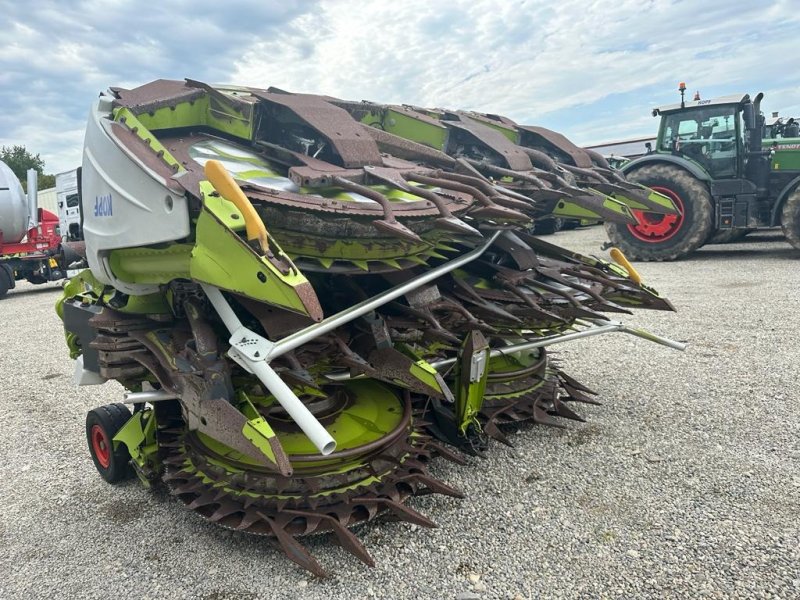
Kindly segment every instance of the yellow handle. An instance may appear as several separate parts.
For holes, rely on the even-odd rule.
[[[258,240],[263,253],[268,253],[268,237],[266,227],[250,201],[235,181],[221,163],[215,160],[208,160],[204,168],[205,176],[223,198],[233,203],[242,214],[245,220],[247,240]]]
[[[610,253],[612,259],[624,268],[628,273],[631,280],[638,284],[642,284],[642,279],[639,273],[634,268],[621,251],[617,248],[611,248]]]

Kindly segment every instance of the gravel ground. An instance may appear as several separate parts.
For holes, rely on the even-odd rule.
[[[795,598],[800,596],[800,443],[800,404],[797,279],[800,256],[775,234],[748,236],[747,243],[709,247],[680,263],[638,265],[646,280],[674,302],[678,314],[641,312],[624,320],[691,344],[685,354],[619,334],[564,344],[558,351],[567,372],[601,393],[603,407],[579,407],[590,422],[572,424],[565,430],[531,426],[513,436],[514,449],[494,445],[486,459],[473,459],[467,468],[436,462],[432,473],[465,491],[465,501],[429,496],[412,504],[440,524],[433,531],[397,523],[376,523],[357,530],[378,565],[369,569],[323,538],[307,544],[332,576],[316,581],[260,539],[207,525],[165,493],[147,491],[134,482],[115,487],[103,483],[90,462],[83,433],[86,410],[121,398],[117,384],[78,389],[71,384],[71,369],[53,306],[60,292],[53,286],[21,286],[1,302],[0,457],[0,598],[62,597],[199,598],[433,598],[437,599],[623,597]],[[604,232],[597,227],[550,237],[553,242],[585,253],[598,253]]]

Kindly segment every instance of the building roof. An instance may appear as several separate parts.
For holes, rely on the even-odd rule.
[[[588,146],[585,148],[593,150],[605,156],[611,156],[632,158],[640,156],[646,153],[645,143],[649,142],[654,145],[656,141],[655,136],[650,136],[610,142]]]

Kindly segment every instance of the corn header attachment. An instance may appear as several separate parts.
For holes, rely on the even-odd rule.
[[[349,527],[384,514],[424,526],[435,525],[405,503],[413,495],[434,492],[458,497],[461,493],[430,475],[426,466],[436,455],[460,463],[461,452],[482,453],[491,437],[506,443],[503,427],[524,421],[560,426],[564,419],[582,420],[573,403],[594,401],[592,392],[564,373],[546,352],[550,344],[619,330],[678,348],[682,345],[611,321],[605,315],[637,308],[673,310],[669,302],[620,265],[566,251],[527,233],[532,220],[551,215],[632,221],[632,210],[674,212],[668,199],[622,179],[597,156],[581,150],[557,133],[491,115],[375,105],[272,90],[215,87],[190,81],[157,81],[132,90],[113,88],[92,107],[85,141],[82,194],[88,269],[70,281],[58,306],[79,385],[118,380],[127,390],[125,402],[95,409],[87,416],[87,436],[94,463],[107,481],[120,481],[134,471],[147,486],[161,482],[194,512],[225,527],[268,536],[294,561],[319,576],[325,571],[298,539],[304,535],[327,532],[367,565],[373,561]]]

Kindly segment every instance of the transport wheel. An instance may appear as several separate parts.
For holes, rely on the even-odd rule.
[[[132,471],[129,466],[130,456],[127,448],[124,444],[120,444],[114,449],[113,438],[120,429],[131,417],[131,413],[124,404],[116,403],[99,407],[88,412],[86,420],[86,433],[89,450],[96,468],[102,477],[109,483],[116,483],[131,477]]]
[[[701,246],[708,238],[712,229],[712,201],[706,186],[683,169],[670,165],[659,164],[645,166],[627,175],[630,181],[642,184],[670,198],[679,210],[679,214],[665,215],[636,210],[632,211],[639,222],[635,225],[606,222],[606,231],[612,243],[621,249],[629,259],[647,261],[668,261],[683,258]]]
[[[791,245],[796,249],[800,249],[800,188],[796,188],[789,196],[782,208],[781,221],[781,227],[784,235]]]

